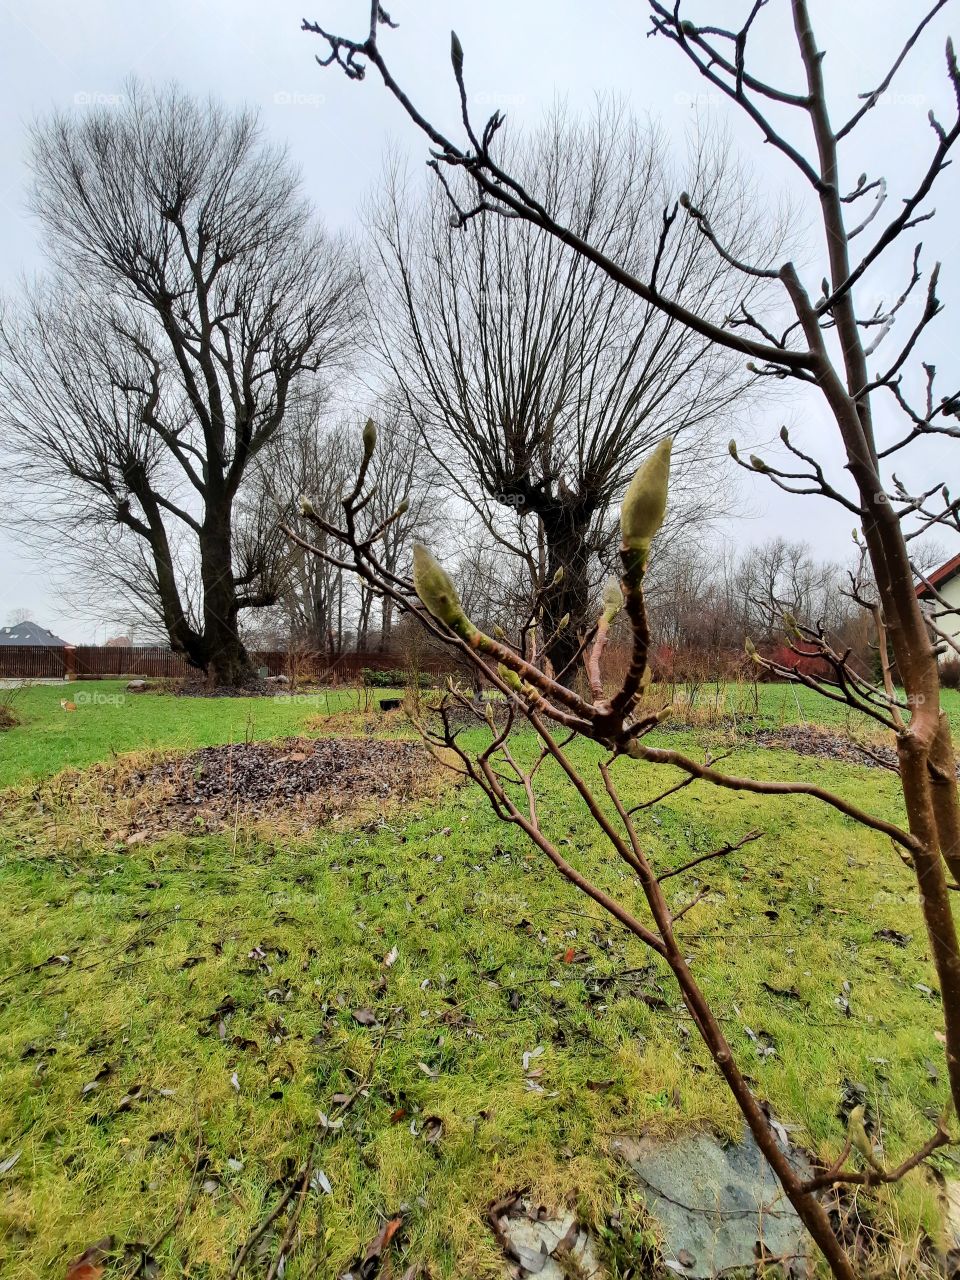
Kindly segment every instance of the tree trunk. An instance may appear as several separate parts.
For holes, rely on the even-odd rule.
[[[550,584],[559,568],[563,570],[562,581],[556,586],[547,586],[543,600],[543,617],[540,641],[557,677],[563,672],[562,683],[568,686],[574,682],[578,673],[577,665],[570,666],[577,651],[582,633],[593,621],[590,612],[589,550],[586,540],[590,522],[579,513],[563,506],[541,514],[547,553],[546,583]],[[558,628],[566,614],[570,617],[563,629]]]
[[[201,576],[203,591],[205,668],[208,681],[213,687],[239,687],[249,682],[253,674],[251,662],[238,633],[236,595],[232,564],[232,544],[229,502],[215,503],[208,497],[206,517],[200,534]]]

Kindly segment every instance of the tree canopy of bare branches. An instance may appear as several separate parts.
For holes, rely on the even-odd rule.
[[[277,599],[276,536],[250,522],[238,531],[234,511],[252,460],[278,436],[300,384],[341,360],[355,325],[350,260],[319,228],[299,190],[299,178],[283,152],[265,144],[254,114],[191,99],[174,87],[152,91],[133,85],[123,105],[76,116],[57,114],[32,129],[33,207],[44,233],[52,272],[5,315],[0,334],[0,385],[13,473],[26,491],[43,494],[43,521],[97,549],[104,571],[115,570],[128,593],[160,621],[172,645],[217,684],[233,685],[247,677],[248,661],[238,632],[238,614]]]
[[[608,513],[640,459],[660,438],[675,437],[679,496],[683,484],[702,526],[708,506],[722,507],[721,496],[698,463],[726,426],[728,412],[751,384],[739,360],[614,284],[602,269],[525,221],[481,213],[463,225],[450,215],[450,198],[467,199],[468,176],[443,176],[448,192],[434,184],[426,198],[394,168],[368,219],[371,244],[381,268],[368,282],[377,347],[403,391],[411,414],[420,426],[422,445],[443,467],[454,490],[478,511],[497,542],[524,560],[541,595],[542,633],[555,669],[566,666],[589,619],[592,586],[616,543]],[[586,123],[558,112],[534,135],[510,147],[510,167],[538,191],[555,216],[641,275],[651,271],[677,297],[692,300],[717,321],[749,300],[760,282],[745,278],[714,254],[692,223],[681,221],[666,253],[657,249],[670,189],[679,180],[660,132],[637,125],[617,104],[607,103]],[[764,227],[764,248],[745,186],[719,138],[706,138],[692,151],[681,178],[740,252],[773,252],[782,226]]]

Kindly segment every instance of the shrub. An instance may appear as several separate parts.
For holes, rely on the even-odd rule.
[[[960,691],[960,657],[950,656],[942,660],[939,667],[941,683],[943,687]]]

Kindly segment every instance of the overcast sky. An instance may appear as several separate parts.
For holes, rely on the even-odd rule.
[[[301,16],[362,37],[368,9],[367,0],[321,0],[305,11],[300,0],[178,0],[133,5],[115,0],[17,0],[0,4],[3,130],[0,136],[0,289],[15,295],[20,278],[43,267],[36,229],[26,213],[25,127],[54,107],[79,112],[121,100],[125,77],[179,82],[190,91],[258,106],[271,137],[289,144],[310,195],[330,229],[352,229],[358,206],[376,181],[386,149],[394,146],[418,164],[427,153],[423,141],[373,74],[361,85],[315,65],[318,38],[299,32]],[[393,0],[388,9],[401,28],[382,34],[382,45],[397,77],[426,114],[456,132],[456,99],[449,67],[449,29],[454,25],[464,44],[469,95],[478,117],[499,105],[515,127],[536,123],[558,98],[587,113],[597,92],[619,94],[637,114],[657,118],[680,140],[698,112],[725,122],[773,210],[781,191],[800,193],[787,165],[723,99],[713,95],[670,44],[647,39],[647,7],[641,0],[614,0],[586,7],[581,0]],[[872,114],[869,131],[847,152],[850,185],[862,170],[887,176],[893,204],[924,168],[932,146],[927,111],[953,119],[942,50],[957,8],[950,5],[932,24],[886,98]],[[856,95],[879,81],[902,36],[930,5],[903,0],[810,0],[837,120],[856,105]],[[102,640],[117,627],[108,615],[97,624],[64,599],[54,570],[0,532],[0,624],[21,607],[70,641]],[[851,519],[820,499],[790,499],[749,478],[744,489],[754,514],[726,531],[745,543],[778,531],[810,540],[823,556],[846,557]],[[742,428],[743,442],[773,436],[783,422],[834,460],[833,429],[816,399],[792,393]],[[948,307],[956,302],[957,178],[951,170],[937,189],[941,218],[916,232],[924,242],[924,263],[945,258],[941,295]],[[787,0],[773,0],[756,30],[754,53],[768,79],[800,89],[795,49],[783,23]],[[921,353],[942,369],[943,392],[955,390],[954,319],[947,312]],[[861,309],[885,292],[898,293],[906,277],[894,270],[870,280],[861,294]],[[735,26],[747,4],[713,0],[690,11]],[[807,250],[812,290],[820,286],[819,243],[812,234]],[[733,483],[733,463],[717,460],[718,483]]]

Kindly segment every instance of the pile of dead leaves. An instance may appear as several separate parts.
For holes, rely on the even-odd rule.
[[[148,837],[160,819],[165,829],[195,829],[200,823],[211,829],[245,818],[286,812],[316,824],[358,811],[364,802],[409,799],[423,791],[429,779],[437,774],[436,764],[417,743],[376,739],[330,738],[316,740],[297,738],[271,743],[257,742],[204,748],[184,755],[167,755],[102,787],[120,798],[137,798],[134,836]]]
[[[896,750],[888,743],[859,741],[840,730],[828,729],[813,725],[789,725],[781,728],[759,730],[748,735],[749,741],[762,745],[783,748],[803,755],[850,764],[898,770]]]

